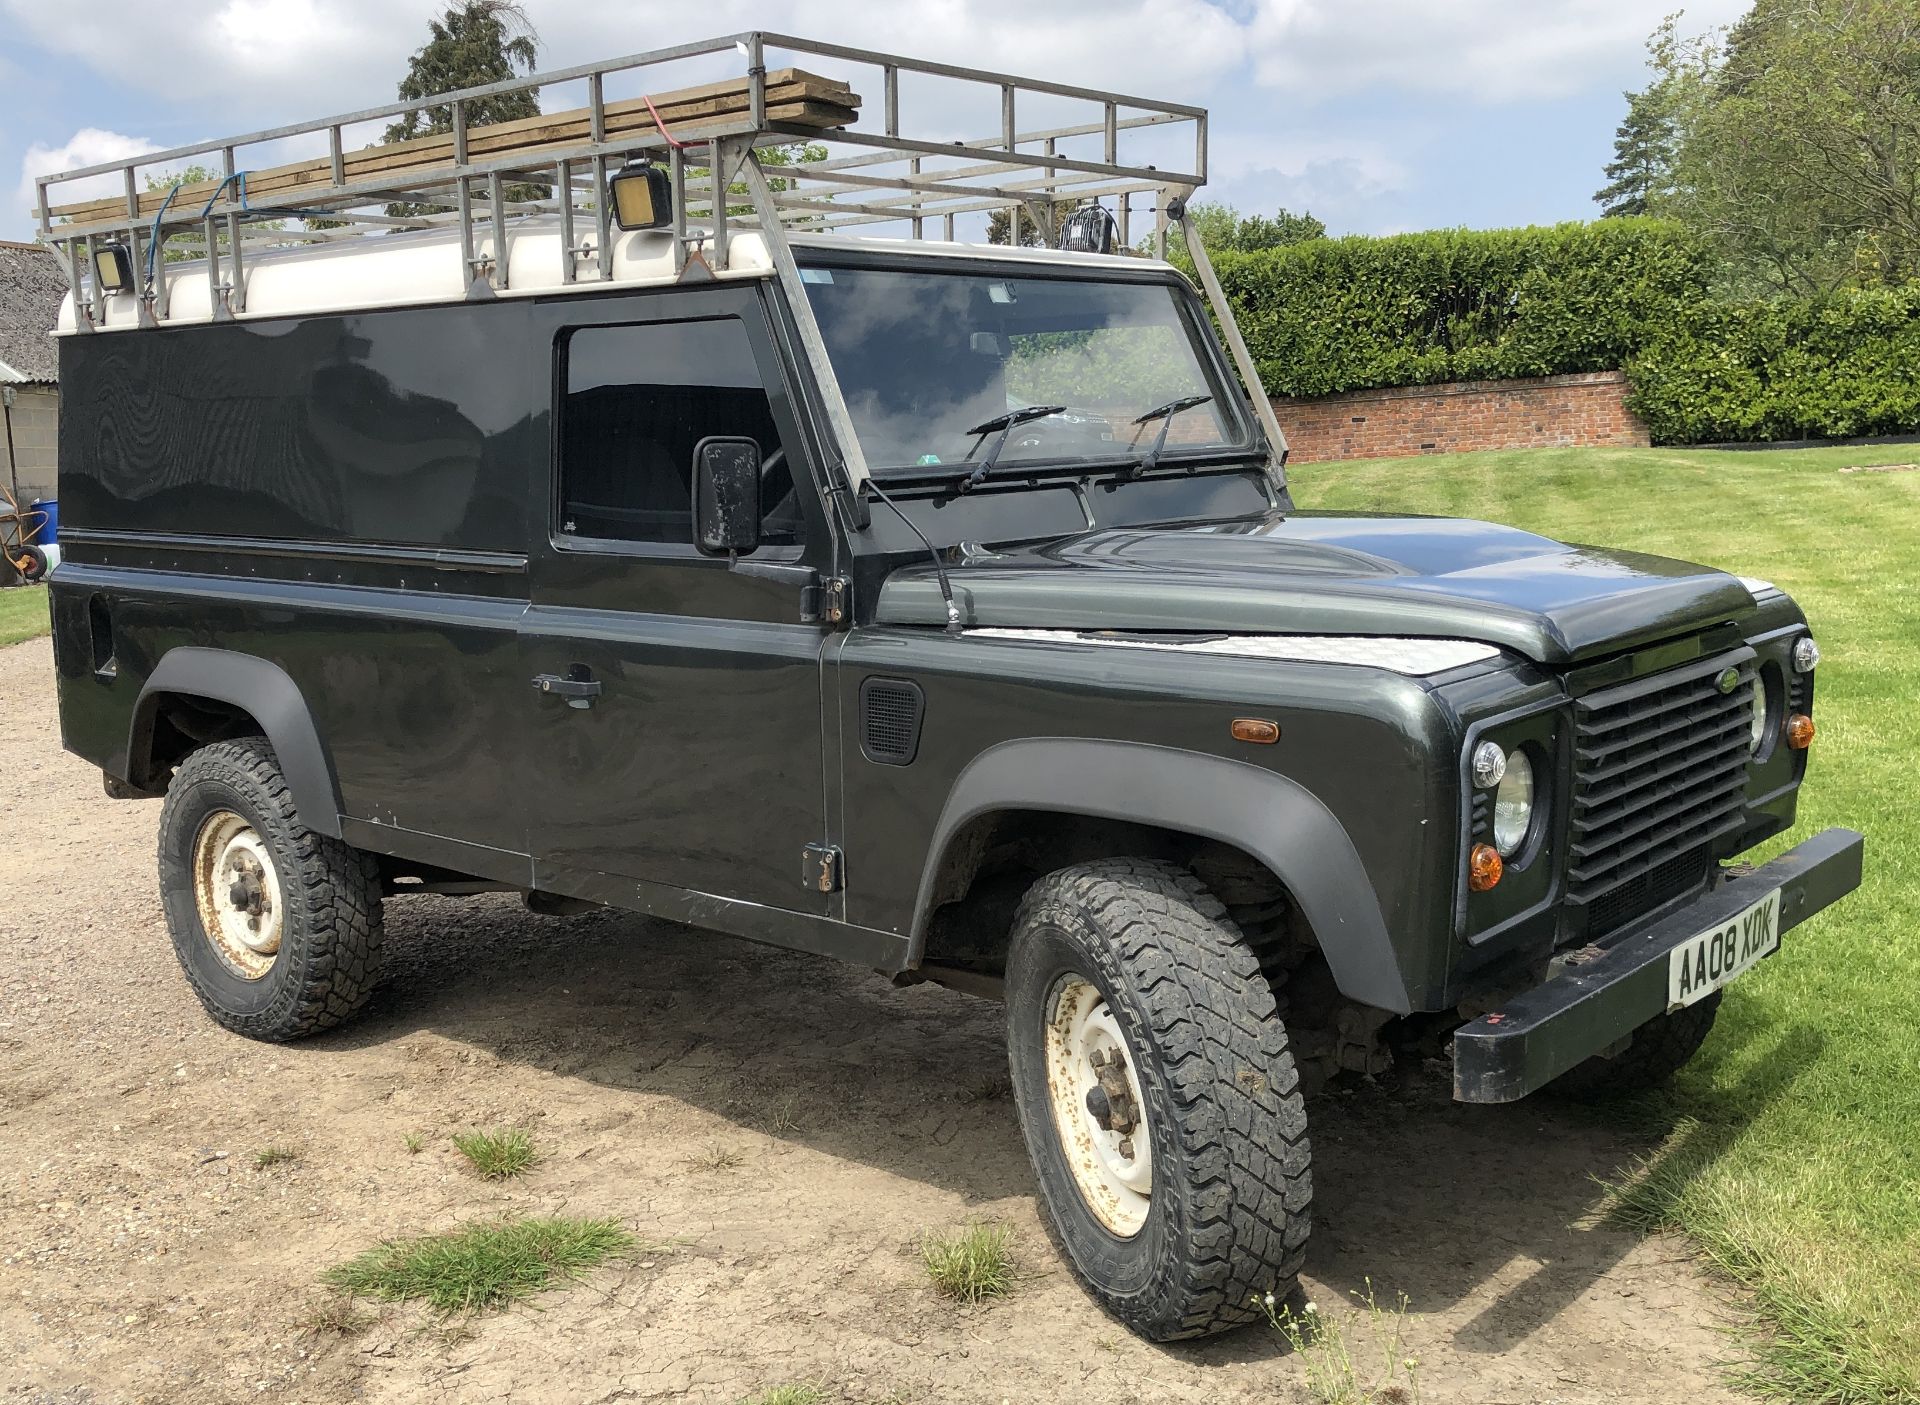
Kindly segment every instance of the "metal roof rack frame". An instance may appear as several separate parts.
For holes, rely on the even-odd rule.
[[[1123,250],[1132,239],[1132,197],[1150,195],[1156,255],[1164,257],[1169,229],[1178,228],[1272,451],[1274,477],[1283,494],[1286,441],[1205,250],[1185,219],[1187,201],[1207,180],[1207,116],[1204,108],[764,32],[745,32],[150,153],[35,178],[39,238],[59,252],[73,289],[76,331],[97,327],[88,287],[97,243],[123,244],[136,270],[159,262],[157,243],[178,250],[183,234],[203,257],[216,321],[244,312],[248,246],[335,242],[406,228],[457,226],[469,298],[493,297],[506,288],[507,260],[481,251],[482,230],[504,251],[520,218],[558,215],[564,283],[610,280],[614,269],[609,178],[626,160],[664,155],[674,190],[674,272],[685,275],[695,253],[711,269],[726,270],[734,233],[757,230],[792,308],[806,354],[824,367],[827,356],[786,235],[897,222],[920,240],[932,225],[953,241],[959,216],[1006,209],[1010,243],[1022,243],[1027,222],[1050,245],[1064,213],[1087,204],[1109,205]],[[618,75],[653,76],[665,65],[730,57],[740,60],[732,76],[745,87],[746,107],[687,124],[677,136],[663,120],[610,132],[607,82]],[[768,51],[878,68],[881,84],[880,123],[821,126],[786,119],[769,101]],[[585,139],[475,154],[469,139],[490,129],[467,118],[477,100],[583,82],[587,91]],[[347,170],[346,129],[436,108],[451,108],[451,158],[354,180]],[[902,76],[939,80],[975,96],[998,97],[998,131],[957,142],[914,132],[901,119]],[[253,205],[246,192],[248,150],[319,134],[326,142],[324,177],[298,187],[295,202]],[[139,171],[195,159],[216,166],[217,187],[201,207],[149,213]],[[1145,129],[1183,129],[1193,138],[1190,171],[1123,160],[1122,140]],[[832,375],[822,375],[828,413],[852,487],[867,477],[859,442]],[[72,182],[118,176],[124,196],[85,202],[83,218],[61,213],[54,191]],[[1023,130],[1019,114],[1038,105],[1085,104],[1085,120]],[[139,295],[141,326],[167,322],[167,278],[149,275]],[[765,148],[805,149],[815,143],[829,149],[824,159],[762,159]],[[445,212],[395,216],[386,207],[403,201]],[[513,198],[509,183],[534,186],[537,198]],[[290,216],[303,221],[299,229],[259,227]],[[706,212],[705,228],[689,222],[690,208]]]

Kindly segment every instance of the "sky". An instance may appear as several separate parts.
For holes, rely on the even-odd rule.
[[[1644,83],[1644,41],[1676,0],[885,0],[878,4],[796,0],[703,0],[698,6],[649,0],[523,0],[549,70],[744,29],[781,32],[1209,107],[1211,159],[1207,197],[1250,211],[1311,210],[1335,233],[1381,234],[1440,227],[1487,228],[1591,218],[1627,90]],[[395,85],[444,0],[0,0],[0,238],[31,239],[32,176],[392,102]],[[902,89],[908,118],[956,139],[995,130],[998,113],[977,112],[937,86]],[[1687,31],[1732,21],[1751,0],[1693,0],[1682,23]],[[241,164],[268,165],[278,152],[261,150]]]

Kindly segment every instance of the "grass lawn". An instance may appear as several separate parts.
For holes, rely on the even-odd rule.
[[[1642,1173],[1621,1189],[1618,1212],[1634,1222],[1678,1225],[1752,1295],[1768,1327],[1755,1346],[1754,1382],[1793,1399],[1854,1402],[1920,1401],[1920,818],[1915,771],[1920,749],[1920,473],[1841,473],[1843,466],[1920,461],[1920,444],[1763,452],[1581,449],[1526,451],[1299,466],[1291,480],[1300,508],[1396,510],[1487,518],[1570,540],[1672,555],[1775,581],[1800,601],[1824,650],[1815,707],[1819,730],[1796,831],[1767,846],[1766,857],[1822,826],[1845,825],[1868,835],[1866,882],[1857,894],[1788,935],[1782,954],[1730,988],[1714,1037],[1670,1093],[1645,1110],[1668,1134]]]
[[[0,648],[48,633],[50,628],[47,592],[45,586],[21,586],[0,590]]]

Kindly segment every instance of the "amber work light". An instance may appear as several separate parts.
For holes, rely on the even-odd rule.
[[[670,178],[664,169],[645,161],[628,164],[610,178],[614,220],[620,229],[628,232],[661,228],[671,222],[673,209]]]
[[[95,277],[98,287],[105,292],[124,292],[133,288],[133,276],[130,252],[125,245],[115,243],[96,247],[93,256]]]

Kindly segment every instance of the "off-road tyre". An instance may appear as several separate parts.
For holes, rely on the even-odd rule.
[[[1223,905],[1192,873],[1171,863],[1132,858],[1075,864],[1038,880],[1023,899],[1013,930],[1005,980],[1013,1092],[1050,1233],[1073,1273],[1108,1311],[1141,1337],[1162,1341],[1212,1334],[1253,1320],[1256,1295],[1287,1295],[1303,1265],[1310,1224],[1310,1152],[1303,1099],[1272,989]],[[1103,1225],[1076,1184],[1050,1101],[1046,1039],[1056,986],[1074,976],[1093,985],[1112,1011],[1137,1074],[1152,1158],[1152,1184],[1145,1222],[1124,1238]]]
[[[1655,1018],[1635,1031],[1627,1048],[1612,1057],[1590,1057],[1548,1085],[1557,1094],[1583,1099],[1646,1091],[1663,1085],[1698,1053],[1712,1029],[1723,993],[1716,991],[1695,1004]]]
[[[48,560],[44,552],[40,547],[30,544],[23,547],[21,559],[16,563],[21,579],[25,582],[35,583],[44,579],[48,572]]]
[[[332,1028],[357,1014],[374,988],[381,965],[383,926],[378,865],[372,856],[304,826],[270,744],[264,737],[248,737],[202,746],[181,764],[168,787],[159,825],[158,862],[164,910],[176,955],[196,996],[215,1021],[235,1033],[263,1041],[288,1042]],[[199,911],[193,870],[196,842],[202,827],[224,813],[237,815],[260,836],[277,872],[281,905],[280,945],[265,973],[251,980],[236,972],[222,956]]]

